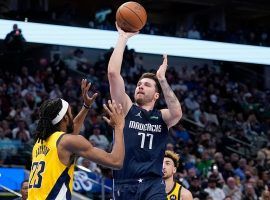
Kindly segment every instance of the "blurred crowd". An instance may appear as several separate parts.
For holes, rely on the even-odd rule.
[[[212,200],[229,199],[237,200],[244,199],[269,199],[270,173],[270,133],[269,129],[270,123],[270,90],[260,90],[232,78],[230,73],[223,72],[222,67],[204,65],[191,67],[183,66],[169,66],[166,75],[168,81],[181,103],[184,116],[178,125],[170,129],[170,139],[166,148],[175,151],[181,155],[181,164],[176,175],[177,180],[190,190],[195,198]],[[0,164],[16,164],[25,165],[29,169],[31,161],[31,149],[38,117],[38,109],[42,102],[48,98],[63,97],[72,105],[74,114],[78,112],[83,104],[80,98],[80,79],[87,77],[92,84],[91,92],[98,92],[99,94],[85,121],[81,134],[91,141],[94,146],[106,150],[110,150],[112,139],[112,131],[101,118],[102,112],[102,106],[110,97],[107,76],[107,65],[112,49],[101,55],[96,63],[91,64],[82,49],[75,49],[71,55],[65,56],[54,54],[53,59],[45,58],[36,58],[37,63],[34,69],[23,62],[16,63],[18,71],[13,71],[8,59],[3,58],[6,62],[1,62],[0,79]],[[133,50],[126,48],[124,55],[122,71],[126,86],[126,92],[132,97],[136,86],[136,82],[142,73],[146,71],[143,58]],[[97,173],[104,173],[111,178],[111,171],[81,158],[77,162]],[[161,108],[166,106],[165,101],[162,97],[157,106]]]
[[[182,23],[177,24],[174,22],[163,24],[152,23],[148,22],[140,32],[147,34],[167,36],[202,40],[206,40],[224,42],[262,46],[270,46],[269,29],[262,26],[256,25],[251,26],[250,23],[247,27],[243,24],[239,24],[225,27],[217,21],[212,25],[210,25],[206,22],[198,17],[193,22],[188,24]],[[113,12],[111,8],[107,8],[99,9],[92,13],[87,18],[83,17],[79,17],[78,12],[69,2],[62,7],[52,10],[46,9],[45,11],[42,9],[38,10],[37,8],[30,10],[29,9],[21,13],[15,12],[16,13],[11,12],[6,18],[17,19],[17,20],[55,24],[72,26],[85,27],[106,30],[115,30],[115,11]]]
[[[232,43],[253,45],[260,46],[270,46],[270,39],[268,35],[269,31],[263,29],[256,29],[244,28],[240,26],[238,28],[234,29],[223,30],[217,22],[212,28],[206,25],[199,21],[187,26],[183,25],[179,25],[175,26],[171,24],[162,25],[158,24],[147,23],[146,26],[139,32],[146,34],[168,36],[200,40],[215,41]],[[105,20],[101,22],[98,22],[95,20],[89,22],[89,27],[92,28],[108,30],[115,30],[114,23],[110,22],[109,20]]]

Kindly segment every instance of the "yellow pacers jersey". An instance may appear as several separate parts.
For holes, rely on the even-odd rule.
[[[62,132],[55,132],[45,141],[43,141],[43,145],[41,142],[36,142],[33,148],[32,155],[32,163],[31,170],[29,178],[28,200],[52,200],[67,200],[71,199],[71,194],[73,183],[74,163],[70,166],[65,166],[60,160],[58,156],[57,147],[57,142],[60,137],[65,133]]]
[[[178,184],[180,183],[175,182],[173,189],[167,194],[167,200],[181,200],[181,193],[182,185]]]

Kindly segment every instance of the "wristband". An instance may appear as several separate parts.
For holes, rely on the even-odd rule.
[[[87,109],[90,109],[90,106],[89,106],[84,103],[83,102],[83,107]]]

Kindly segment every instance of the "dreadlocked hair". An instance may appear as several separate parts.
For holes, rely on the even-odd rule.
[[[40,117],[39,121],[38,122],[36,130],[36,134],[35,141],[41,141],[45,140],[51,135],[55,132],[57,131],[59,123],[54,125],[53,126],[52,121],[57,115],[60,111],[62,107],[62,103],[60,98],[56,98],[58,99],[47,100],[42,104],[39,111]]]
[[[165,156],[163,156],[171,159],[172,159],[174,163],[174,166],[177,167],[179,166],[179,161],[180,157],[178,153],[177,155],[175,152],[168,150],[165,151]]]

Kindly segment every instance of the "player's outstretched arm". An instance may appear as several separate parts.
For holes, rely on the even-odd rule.
[[[89,82],[85,79],[82,79],[81,84],[81,94],[83,99],[83,103],[84,103],[82,108],[73,121],[74,125],[74,129],[73,134],[79,134],[80,132],[81,127],[84,121],[86,116],[87,116],[88,111],[95,100],[98,94],[96,92],[91,98],[88,93],[91,86],[91,83],[87,83]]]
[[[113,102],[109,101],[108,106],[104,105],[105,110],[109,116],[109,119],[105,117],[105,119],[114,129],[114,144],[111,153],[108,153],[101,149],[92,146],[92,144],[81,135],[71,135],[67,134],[60,140],[59,145],[60,150],[62,149],[70,155],[75,154],[83,157],[105,166],[116,169],[120,169],[122,167],[125,153],[124,144],[123,132],[124,124],[124,117],[123,110],[121,105],[116,105],[115,101]]]
[[[161,86],[168,109],[163,109],[161,110],[163,118],[169,128],[175,125],[181,119],[182,115],[182,111],[180,103],[173,91],[169,85],[166,79],[165,75],[167,68],[167,55],[164,55],[163,58],[163,62],[160,66],[156,74],[157,77]]]
[[[116,22],[116,25],[119,35],[117,42],[109,61],[108,68],[108,77],[110,85],[110,90],[111,98],[116,100],[116,102],[122,104],[125,115],[126,114],[132,104],[131,100],[125,92],[125,88],[124,81],[121,75],[121,68],[123,57],[123,55],[128,39],[134,35],[138,34],[136,33],[131,33],[125,32],[120,28],[118,26]]]

